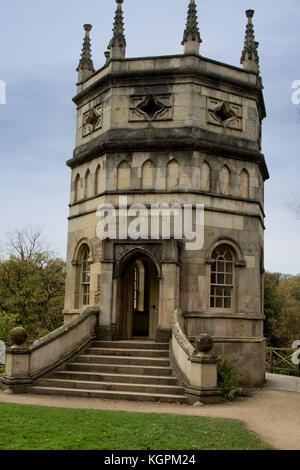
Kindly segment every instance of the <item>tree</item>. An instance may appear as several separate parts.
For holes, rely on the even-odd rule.
[[[62,313],[64,298],[65,268],[65,261],[54,256],[41,239],[41,231],[30,230],[18,231],[9,235],[9,258],[0,261],[0,312],[2,323],[8,323],[12,322],[16,325],[22,325],[27,331],[30,339],[35,339],[61,326],[63,319]],[[3,324],[2,336],[5,336],[5,328]]]
[[[265,280],[265,335],[270,346],[277,347],[291,347],[294,340],[300,340],[300,276],[288,276],[277,273],[266,273]]]
[[[274,346],[274,347],[278,346],[278,340],[276,334],[276,323],[281,313],[283,306],[283,300],[279,294],[278,289],[280,282],[281,273],[268,273],[268,271],[265,275],[264,300],[265,327],[265,336],[266,336],[268,345]]]

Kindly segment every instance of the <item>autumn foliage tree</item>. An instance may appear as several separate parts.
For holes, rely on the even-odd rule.
[[[43,242],[40,231],[25,230],[27,231],[17,231],[9,236],[8,256],[0,262],[0,339],[7,341],[9,332],[13,326],[22,325],[27,331],[30,339],[35,339],[44,335],[60,326],[63,321],[62,313],[64,297],[65,269],[65,263],[62,259],[55,257]]]
[[[300,276],[285,276],[278,273],[266,273],[265,280],[265,314],[266,318],[265,325],[265,334],[269,345],[276,347],[291,347],[294,340],[300,340]]]

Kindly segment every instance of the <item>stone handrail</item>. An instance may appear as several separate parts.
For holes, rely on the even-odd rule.
[[[209,353],[212,346],[208,347],[208,352],[198,344],[196,338],[196,349],[190,342],[183,331],[182,316],[182,312],[178,309],[173,313],[172,324],[172,333],[171,354],[172,362],[178,377],[185,387],[186,394],[191,404],[197,401],[208,402],[215,402],[220,401],[220,392],[217,388],[217,357]],[[202,340],[209,338],[213,345],[212,338],[208,335],[202,334]]]
[[[44,337],[35,341],[28,347],[18,346],[14,345],[6,350],[6,370],[5,374],[2,378],[2,382],[13,392],[25,392],[27,387],[32,381],[54,369],[80,351],[94,337],[100,309],[89,307],[80,314],[80,315]]]
[[[172,331],[173,335],[176,339],[176,340],[183,350],[189,357],[196,355],[196,353],[195,349],[188,339],[183,331],[182,326],[182,320],[183,322],[182,316],[182,312],[178,309],[176,309],[173,315],[172,322]]]

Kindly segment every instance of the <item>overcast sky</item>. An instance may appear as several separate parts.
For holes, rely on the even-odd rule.
[[[83,35],[82,24],[93,23],[92,38],[94,66],[99,69],[104,63],[104,52],[111,37],[115,0],[13,0],[2,4],[0,23],[0,80],[5,81],[7,88],[7,105],[0,105],[0,138],[1,178],[0,245],[4,247],[7,232],[31,225],[42,229],[47,239],[60,256],[65,257],[70,178],[70,171],[64,163],[72,156],[75,139],[75,107],[71,99],[76,93],[76,70],[81,50]],[[259,50],[267,111],[268,115],[263,127],[263,147],[271,177],[266,184],[265,199],[266,225],[265,250],[266,258],[265,262],[267,270],[295,274],[300,272],[300,209],[297,215],[297,206],[300,202],[300,186],[299,139],[300,123],[297,106],[292,103],[292,82],[300,79],[300,41],[299,28],[300,0],[273,1],[269,0],[197,0],[202,40],[201,54],[239,67],[246,23],[245,10],[251,8],[256,10],[254,19],[256,38],[260,43]],[[186,19],[188,0],[124,0],[127,47],[127,57],[176,54],[182,53],[181,41]]]

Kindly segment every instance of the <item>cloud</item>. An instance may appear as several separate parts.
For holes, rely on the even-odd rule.
[[[74,145],[76,111],[71,99],[76,92],[76,71],[82,44],[84,23],[93,23],[92,38],[93,59],[97,68],[104,64],[104,52],[111,37],[115,2],[91,0],[83,5],[79,0],[26,0],[15,0],[2,6],[3,23],[0,31],[1,49],[1,66],[0,79],[7,83],[7,106],[0,105],[1,210],[0,238],[17,226],[43,224],[48,235],[64,256],[66,249],[66,224],[70,172],[64,162],[71,157]],[[252,0],[250,6],[256,10],[254,20],[256,37],[260,44],[259,50],[268,118],[264,122],[263,147],[272,178],[266,184],[266,268],[294,273],[300,272],[300,262],[298,222],[291,201],[300,200],[299,181],[299,136],[300,124],[295,106],[291,102],[291,82],[300,78],[299,16],[300,10],[299,0],[288,0],[274,5],[274,0]],[[124,5],[128,56],[182,54],[181,42],[186,20],[188,0],[153,0],[149,2],[138,0],[125,0]],[[216,0],[212,2],[198,2],[199,21],[202,39],[201,54],[239,67],[246,22],[245,11],[249,6],[249,0]],[[282,248],[283,243],[287,248],[288,254]]]

